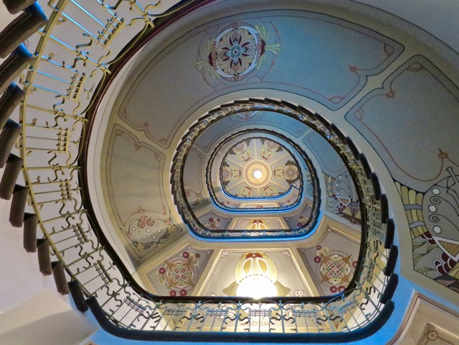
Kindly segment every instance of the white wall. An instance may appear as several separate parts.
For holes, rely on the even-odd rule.
[[[9,220],[9,210],[11,201],[0,200],[0,251],[1,255],[0,266],[1,277],[0,284],[0,313],[7,311],[46,289],[51,289],[56,290],[53,276],[43,276],[40,272],[38,266],[38,258],[36,253],[27,253],[23,248],[23,232],[22,228],[15,228],[10,225]],[[64,296],[60,298],[64,301],[68,301],[68,297]],[[0,169],[0,177],[4,174]]]
[[[47,345],[51,344],[68,345],[75,345],[79,344],[96,330],[98,327],[84,316],[85,315],[75,310],[60,298],[60,295],[55,291],[49,289],[43,291],[37,295],[9,311],[4,314],[0,315],[0,344],[23,345]]]

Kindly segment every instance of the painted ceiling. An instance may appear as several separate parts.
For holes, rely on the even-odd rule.
[[[225,193],[234,198],[260,199],[270,197],[279,197],[283,196],[289,192],[291,188],[298,188],[302,178],[300,169],[296,160],[289,151],[276,141],[265,138],[249,137],[250,138],[238,142],[229,149],[220,163],[219,176],[214,180],[216,184],[220,185]]]
[[[400,206],[393,217],[408,230],[400,234],[400,241],[413,249],[404,255],[402,265],[418,275],[416,279],[426,286],[442,286],[452,291],[459,291],[459,239],[456,225],[458,197],[456,116],[459,108],[459,90],[447,74],[452,73],[448,64],[408,35],[398,34],[381,23],[358,25],[358,20],[304,10],[281,9],[258,11],[243,6],[226,13],[204,12],[191,23],[173,24],[144,47],[132,60],[124,73],[122,87],[118,88],[104,114],[104,121],[92,135],[103,149],[95,164],[100,188],[94,197],[105,202],[107,213],[100,222],[110,224],[111,231],[148,288],[155,293],[175,295],[236,293],[244,260],[260,260],[278,272],[269,278],[278,294],[326,295],[342,291],[351,279],[358,257],[361,220],[358,192],[344,162],[324,137],[299,121],[271,111],[250,111],[242,109],[210,125],[191,146],[184,160],[182,185],[178,186],[171,180],[175,155],[188,132],[201,125],[200,119],[221,105],[250,98],[269,97],[294,103],[321,114],[353,139],[378,173],[392,205]],[[204,241],[192,233],[177,202],[176,191],[180,188],[196,220],[207,230],[239,230],[288,229],[301,226],[309,219],[313,202],[320,202],[320,218],[313,232],[295,242],[276,241],[243,243]],[[314,196],[313,179],[317,179],[319,197]],[[261,171],[263,182],[256,179],[253,171]]]

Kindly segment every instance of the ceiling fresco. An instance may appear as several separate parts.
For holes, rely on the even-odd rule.
[[[218,205],[227,210],[234,209],[262,208],[271,210],[281,208],[285,211],[299,204],[303,195],[307,194],[308,186],[303,181],[311,178],[306,165],[302,164],[305,168],[301,168],[298,162],[305,159],[290,145],[290,150],[284,146],[290,144],[281,137],[276,136],[275,132],[263,132],[259,130],[250,130],[245,133],[241,132],[225,140],[215,149],[210,158],[207,167],[210,171],[206,174],[207,184],[211,192],[210,196]],[[308,195],[312,201],[312,193]],[[257,133],[265,136],[259,137]],[[212,130],[211,126],[208,130]]]
[[[105,174],[107,193],[107,203],[111,205],[118,232],[124,237],[136,262],[164,245],[173,238],[180,234],[182,229],[176,225],[165,200],[162,179],[162,172],[164,168],[164,155],[153,147],[143,142],[139,142],[135,135],[123,128],[115,125],[111,134],[108,151],[105,160]]]
[[[220,171],[220,183],[227,194],[236,198],[256,198],[277,197],[285,195],[292,188],[299,188],[302,175],[295,159],[289,151],[276,141],[264,138],[252,138],[254,137],[240,141],[231,147],[225,156],[221,164]]]
[[[375,32],[335,18],[301,11],[264,11],[257,13],[249,13],[217,20],[193,29],[178,39],[163,47],[142,70],[126,90],[117,113],[120,119],[133,128],[144,133],[149,140],[164,148],[169,148],[180,125],[198,106],[222,94],[242,89],[267,88],[307,96],[332,109],[339,109],[364,87],[367,76],[378,74],[388,66],[403,50],[402,45]],[[298,44],[298,37],[308,44]],[[151,116],[152,110],[161,116]],[[176,95],[180,95],[179,103]]]
[[[104,148],[100,172],[101,188],[111,221],[137,266],[160,257],[181,256],[172,246],[195,236],[195,228],[201,227],[217,235],[223,232],[252,232],[257,235],[264,231],[306,228],[312,216],[332,218],[344,226],[360,232],[362,225],[361,208],[372,200],[359,201],[355,183],[343,161],[327,140],[305,124],[267,109],[243,109],[222,118],[202,132],[194,143],[186,143],[187,133],[199,129],[205,116],[225,105],[266,97],[280,102],[284,100],[318,112],[329,122],[342,129],[343,135],[356,139],[358,150],[368,156],[374,171],[382,175],[390,173],[389,186],[382,191],[402,204],[404,209],[391,210],[391,217],[402,217],[410,227],[401,234],[403,245],[411,246],[410,258],[404,260],[417,275],[453,291],[459,291],[459,239],[457,235],[459,160],[457,153],[456,117],[459,106],[459,90],[442,70],[445,65],[415,53],[418,46],[405,49],[406,39],[394,39],[358,25],[330,16],[298,10],[267,10],[217,18],[213,16],[183,28],[170,28],[177,31],[166,40],[160,34],[157,41],[128,72],[110,111],[103,143]],[[359,242],[342,235],[338,226],[319,242],[293,249],[303,262],[301,268],[313,282],[319,294],[339,293],[350,280],[358,255]],[[184,169],[183,180],[178,183],[174,178],[176,153],[189,144],[190,148],[179,167]],[[252,251],[268,258],[277,266],[275,250],[258,250]],[[223,293],[237,278],[218,287],[206,289],[205,293]],[[235,277],[234,269],[246,251],[234,255],[228,277]],[[299,284],[286,285],[278,268],[278,282],[293,291],[306,289]],[[316,172],[315,178],[302,158],[303,152]],[[225,248],[229,254],[238,249],[236,243]],[[154,288],[166,292],[158,280]],[[241,136],[222,144],[237,133]],[[316,213],[314,207],[316,201],[321,202]],[[312,232],[320,231],[323,221]],[[345,271],[334,272],[338,265]],[[242,131],[252,131],[243,137]]]
[[[459,105],[459,89],[451,83],[443,73],[424,57],[415,56],[404,64],[387,79],[382,90],[371,92],[363,99],[346,115],[346,119],[356,127],[367,139],[375,149],[389,169],[395,181],[407,217],[412,245],[412,266],[413,270],[459,293],[459,230],[457,225],[459,221],[459,174],[459,158],[457,148],[459,144],[456,128]],[[416,117],[416,121],[408,120]],[[434,117],[436,121],[429,121]]]
[[[164,296],[182,296],[193,295],[195,288],[214,250],[196,248],[190,245],[188,245],[183,248],[146,273],[146,277],[149,283],[152,287],[154,293]]]
[[[332,227],[328,227],[325,237],[317,244],[311,247],[299,248],[298,250],[318,289],[322,295],[332,295],[344,291],[351,281],[358,261],[360,243],[344,235]]]

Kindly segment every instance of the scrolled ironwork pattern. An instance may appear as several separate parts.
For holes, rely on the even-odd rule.
[[[204,238],[259,238],[288,237],[293,238],[307,235],[314,227],[318,221],[320,204],[320,189],[316,171],[309,158],[303,150],[296,144],[287,138],[279,134],[276,135],[289,143],[307,166],[309,174],[311,178],[313,204],[311,212],[311,216],[305,224],[298,228],[285,230],[281,229],[257,230],[210,230],[201,224],[195,215],[193,210],[187,200],[183,182],[183,170],[188,153],[194,142],[204,130],[219,120],[226,117],[240,112],[252,107],[252,104],[248,104],[238,103],[237,106],[230,105],[221,107],[214,111],[201,117],[193,127],[193,129],[185,134],[176,152],[171,170],[171,187],[173,196],[178,209],[181,214],[184,221],[193,232],[197,235]],[[225,144],[226,138],[214,151],[209,160],[206,170],[206,180],[207,188],[214,204],[218,204],[217,198],[214,190],[211,184],[209,173],[210,168],[215,158],[215,153],[221,145]],[[276,208],[276,210],[287,210],[291,209],[293,205]],[[257,110],[261,109],[261,101],[257,105],[253,105]],[[269,131],[258,129],[257,133],[269,133]],[[234,210],[223,207],[219,205],[224,211],[234,211]],[[249,212],[254,210],[249,208],[238,212]],[[302,194],[304,186],[302,180],[300,187]],[[240,133],[236,133],[235,136],[249,132],[243,131]],[[300,203],[300,199],[293,207]]]
[[[53,259],[61,261],[70,279],[78,282],[85,296],[99,305],[106,320],[117,329],[170,335],[176,333],[205,331],[210,333],[239,335],[264,333],[295,334],[343,334],[362,329],[371,324],[381,313],[385,305],[379,301],[387,286],[389,278],[384,273],[389,251],[384,248],[387,220],[383,215],[381,201],[375,197],[373,187],[358,159],[349,148],[330,128],[315,118],[314,114],[295,107],[268,100],[253,100],[244,105],[246,111],[266,109],[296,118],[321,133],[344,157],[353,176],[362,202],[363,235],[360,261],[355,278],[349,289],[337,296],[317,298],[283,298],[256,300],[232,297],[193,297],[177,298],[153,296],[140,289],[131,278],[126,276],[120,261],[110,256],[115,254],[96,234],[82,189],[83,173],[81,163],[82,145],[88,129],[88,111],[100,94],[99,85],[112,75],[111,66],[122,59],[147,31],[154,29],[156,19],[170,14],[158,15],[150,12],[162,2],[143,6],[137,1],[95,1],[85,6],[74,0],[49,1],[46,6],[50,21],[36,36],[35,62],[19,80],[26,96],[20,110],[20,120],[23,127],[18,147],[24,162],[24,179],[29,189],[29,207],[35,211],[42,234],[51,246]],[[176,161],[183,159],[190,143],[207,124],[203,123],[191,129],[187,138],[177,152]],[[206,116],[209,122],[243,109],[240,105],[229,104]],[[172,178],[177,184],[181,178],[181,165],[177,162]],[[192,336],[181,341],[196,341]]]
[[[218,146],[214,148],[207,163],[206,172],[206,186],[213,203],[225,211],[246,212],[250,212],[258,209],[253,207],[248,207],[240,209],[227,207],[219,201],[211,182],[211,168],[215,163],[216,156],[222,146],[228,141],[243,134],[252,133],[274,134],[272,132],[259,129],[250,129],[252,130],[247,130],[236,133],[221,141]],[[306,170],[306,178],[301,178],[299,185],[297,188],[300,193],[297,201],[290,205],[286,206],[280,206],[273,208],[265,207],[264,211],[278,210],[287,211],[297,206],[301,200],[308,181],[310,178],[310,170]],[[291,186],[288,190],[281,195],[273,197],[252,197],[248,200],[263,200],[268,199],[273,200],[278,199],[292,192],[293,187]],[[224,193],[228,198],[232,198],[236,200],[245,198],[231,196],[222,188]],[[309,169],[314,169],[308,158],[305,162]],[[313,189],[318,187],[317,181],[310,181]],[[303,151],[302,156],[307,157]],[[316,178],[315,171],[314,172],[314,178]],[[173,185],[173,189],[178,188]],[[288,138],[284,138],[284,140]]]

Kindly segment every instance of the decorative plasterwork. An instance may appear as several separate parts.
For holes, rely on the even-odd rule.
[[[346,115],[346,119],[367,139],[383,160],[395,181],[404,208],[405,214],[410,230],[410,239],[407,238],[407,244],[411,245],[411,258],[407,259],[412,263],[411,269],[420,274],[414,276],[415,281],[426,281],[421,275],[431,279],[455,292],[459,292],[459,190],[459,166],[457,126],[457,109],[459,109],[459,89],[433,63],[422,56],[416,55],[406,62],[385,80],[383,89],[374,90],[367,95]]]
[[[138,260],[153,252],[178,235],[182,230],[175,222],[171,215],[167,205],[162,187],[162,172],[164,168],[164,155],[153,147],[145,143],[139,142],[135,135],[115,124],[112,130],[110,143],[106,158],[106,162],[104,174],[107,181],[105,199],[119,232],[125,239],[134,255]]]
[[[249,137],[236,143],[229,149],[220,163],[219,178],[212,178],[213,181],[219,181],[223,190],[230,196],[243,199],[262,198],[269,201],[270,197],[281,197],[290,191],[293,184],[298,190],[302,185],[302,174],[296,160],[288,150],[277,141],[271,138]],[[254,175],[257,170],[260,174],[259,178]],[[292,204],[296,202],[295,198],[292,198]],[[254,131],[254,137],[257,131]]]
[[[259,70],[262,64],[266,63],[267,58],[265,54],[269,52],[276,55],[281,51],[281,43],[276,43],[268,45],[266,41],[270,35],[265,26],[254,25],[242,23],[234,23],[225,28],[215,37],[210,38],[205,44],[204,53],[207,53],[206,59],[196,63],[196,69],[205,71],[210,77],[216,79],[221,78],[228,81],[238,81],[243,79],[250,75],[254,70]],[[275,42],[279,41],[278,37]]]
[[[201,25],[163,46],[153,54],[148,66],[142,65],[142,69],[128,87],[120,100],[117,116],[131,127],[145,134],[148,139],[164,148],[169,148],[180,125],[200,105],[218,96],[243,89],[267,89],[283,91],[308,97],[331,109],[339,109],[355,96],[367,83],[367,78],[381,72],[401,54],[403,47],[397,42],[366,28],[332,17],[304,11],[278,10],[248,13],[219,19]],[[324,78],[323,67],[327,64],[327,77]],[[298,44],[298,34],[306,44]],[[162,116],[151,116],[152,112]]]
[[[304,202],[307,198],[312,201],[313,197],[314,187],[310,171],[311,163],[305,153],[290,139],[274,130],[253,128],[237,131],[227,137],[216,142],[208,160],[205,177],[209,195],[215,205],[225,211],[234,211],[238,213],[254,212],[259,213],[261,208],[267,212],[281,210],[285,212],[293,209]],[[192,149],[200,143],[201,136],[205,136],[207,132],[218,131],[219,127],[222,127],[228,118],[238,117],[238,112],[223,118],[209,126],[202,132],[193,145]],[[194,161],[186,158],[184,179],[189,177],[187,166]],[[262,175],[256,179],[253,173],[257,171]],[[298,162],[303,162],[301,169]]]
[[[211,249],[201,249],[187,245],[152,269],[145,273],[146,277],[154,292],[159,295],[182,296],[192,295],[197,283],[206,267],[213,252]]]
[[[459,333],[457,327],[459,323],[459,315],[440,304],[433,301],[422,294],[416,293],[413,297],[408,310],[402,324],[394,338],[387,344],[392,345],[455,345],[459,344]]]
[[[358,262],[360,246],[358,241],[354,240],[347,236],[345,236],[329,225],[325,237],[318,243],[311,247],[297,248],[304,263],[314,280],[317,287],[321,294],[326,295],[336,294],[345,290],[354,276],[354,272]]]

